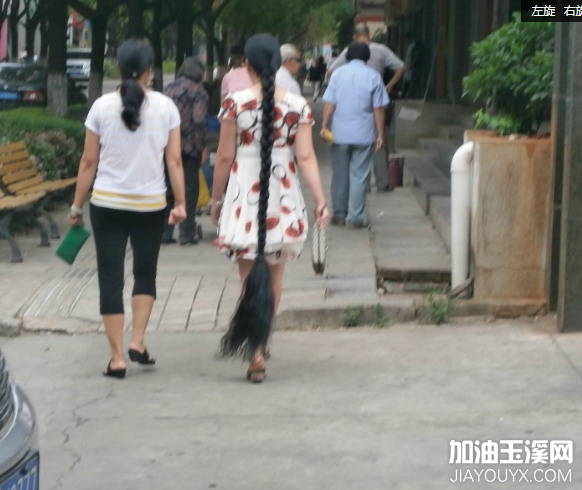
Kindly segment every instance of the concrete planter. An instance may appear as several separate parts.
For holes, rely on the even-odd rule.
[[[500,137],[485,131],[466,131],[465,141],[474,141],[471,237],[471,249],[473,254],[474,286],[474,297],[478,299],[524,299],[546,301],[546,275],[552,181],[551,138],[516,138]]]

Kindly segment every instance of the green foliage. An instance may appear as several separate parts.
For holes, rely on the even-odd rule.
[[[372,309],[372,325],[377,328],[383,328],[391,326],[391,320],[385,316],[383,308],[381,304],[376,304]]]
[[[0,145],[22,140],[26,141],[30,153],[36,158],[39,170],[49,179],[69,177],[76,175],[79,161],[82,153],[84,141],[84,128],[82,123],[49,115],[45,108],[23,108],[15,110],[0,112]]]
[[[346,308],[344,312],[343,325],[345,327],[355,327],[361,325],[363,321],[364,317],[364,308],[361,306],[350,307]]]
[[[301,45],[308,45],[313,42],[322,42],[335,43],[342,23],[346,17],[353,17],[353,0],[270,0],[266,2],[243,0],[232,0],[221,17],[221,22],[228,30],[238,33],[243,39],[257,32],[268,32],[279,37],[281,42],[292,42]]]
[[[492,129],[499,134],[522,133],[532,133],[538,130],[541,123],[550,117],[553,74],[554,23],[545,23],[521,22],[519,14],[514,14],[513,21],[503,26],[483,40],[473,44],[471,50],[475,69],[463,80],[464,90],[463,96],[485,108],[474,115],[477,127]]]
[[[174,74],[176,70],[176,64],[175,60],[167,60],[163,61],[163,73],[166,74]]]
[[[451,312],[454,307],[454,300],[448,297],[445,290],[432,289],[426,297],[424,305],[419,309],[421,320],[424,322],[439,325],[448,321]]]

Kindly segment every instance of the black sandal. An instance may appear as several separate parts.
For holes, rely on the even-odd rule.
[[[126,374],[126,368],[114,369],[111,368],[111,361],[110,361],[105,371],[102,372],[103,376],[106,376],[118,379],[124,379]]]
[[[129,349],[128,351],[129,357],[132,362],[137,362],[142,365],[154,365],[157,361],[153,358],[151,358],[146,348],[143,353],[135,349]]]

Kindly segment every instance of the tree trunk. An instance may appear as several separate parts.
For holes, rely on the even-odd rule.
[[[161,26],[162,6],[161,1],[156,1],[153,7],[154,11],[151,40],[154,53],[154,89],[157,91],[163,91],[163,58],[161,32],[162,30]]]
[[[176,74],[184,61],[185,57],[192,56],[193,52],[192,40],[193,36],[193,16],[192,7],[189,2],[183,2],[178,13],[177,23],[178,23],[177,29],[178,33],[176,59]]]
[[[217,61],[219,66],[224,67],[226,66],[228,58],[227,51],[228,38],[229,36],[227,31],[223,27],[221,34],[221,39],[217,41]]]
[[[46,16],[40,23],[40,58],[46,60],[48,55],[48,22]]]
[[[103,16],[97,16],[92,19],[92,41],[91,64],[91,68],[88,92],[88,104],[92,105],[94,101],[102,95],[103,80],[104,74],[104,61],[107,32],[107,18]]]
[[[206,58],[207,70],[206,80],[210,82],[213,80],[214,64],[215,56],[214,51],[216,42],[214,28],[215,30],[215,19],[212,14],[208,14],[205,18],[206,44],[206,50],[207,54]]]
[[[39,17],[33,17],[27,19],[25,30],[25,48],[27,52],[27,60],[33,60],[34,56],[35,46],[36,32],[38,28],[39,24]]]
[[[19,20],[20,0],[12,0],[10,13],[8,18],[10,38],[11,40],[11,57],[13,61],[19,59],[19,31],[18,26]]]
[[[143,38],[145,35],[144,18],[143,14],[144,8],[142,0],[128,0],[127,4],[129,13],[129,20],[128,29],[129,37],[139,38]]]
[[[54,0],[49,10],[48,21],[49,52],[48,65],[48,105],[51,112],[56,115],[63,116],[67,114],[67,90],[66,61],[68,12],[66,0]]]

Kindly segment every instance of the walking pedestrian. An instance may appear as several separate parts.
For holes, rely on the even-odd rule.
[[[296,79],[299,75],[302,67],[302,60],[301,53],[293,44],[283,44],[280,49],[281,57],[281,66],[276,74],[276,85],[281,87],[293,94],[301,96],[301,89],[299,84]]]
[[[354,42],[348,47],[347,56],[349,64],[339,68],[332,74],[329,85],[323,98],[325,102],[321,133],[324,138],[324,131],[329,130],[333,133],[332,156],[332,178],[331,189],[333,209],[332,224],[345,225],[351,228],[360,228],[366,226],[367,222],[365,214],[366,194],[374,153],[381,151],[384,143],[384,108],[389,101],[382,79],[378,73],[367,65],[370,55],[370,47],[365,43]]]
[[[369,27],[364,23],[360,23],[355,26],[353,36],[354,41],[359,42],[367,43],[370,49],[370,57],[368,65],[375,70],[382,77],[386,68],[390,69],[393,74],[391,78],[386,85],[386,89],[389,95],[405,73],[405,63],[398,57],[387,46],[371,41]],[[374,161],[374,174],[377,193],[389,190],[388,184],[387,165],[387,157],[389,150],[388,145],[384,145],[384,150],[375,154]],[[346,58],[347,50],[346,48],[329,67],[329,75],[347,62]],[[387,141],[386,134],[384,134],[384,141]]]
[[[319,98],[326,72],[326,65],[323,56],[319,56],[311,67],[309,71],[309,79],[312,85],[313,93],[313,102],[316,102],[318,98]]]
[[[252,85],[248,72],[245,65],[244,50],[241,46],[236,45],[231,48],[231,61],[232,67],[224,76],[221,83],[221,102],[223,101],[227,94],[236,92],[248,88]]]
[[[144,336],[156,295],[156,272],[166,206],[166,185],[164,175],[164,155],[175,199],[175,205],[169,216],[170,223],[179,223],[186,218],[180,136],[180,115],[174,103],[165,95],[147,89],[152,73],[154,53],[147,41],[132,39],[123,43],[119,48],[117,54],[122,83],[118,91],[104,95],[95,101],[86,119],[86,131],[84,151],[80,163],[74,201],[69,214],[70,226],[82,225],[82,208],[91,187],[90,214],[96,249],[101,312],[111,352],[110,360],[103,375],[124,379],[127,367],[123,349],[123,333],[125,321],[123,300],[124,264],[127,243],[129,238],[133,251],[132,334],[128,352],[130,359],[143,365],[155,364],[144,343]]]
[[[298,258],[307,235],[307,213],[298,175],[299,169],[310,190],[315,204],[315,222],[318,227],[327,227],[329,216],[312,141],[313,120],[310,108],[305,99],[275,85],[276,74],[282,60],[276,38],[265,33],[250,37],[245,48],[248,70],[254,85],[250,89],[232,94],[225,99],[221,113],[222,123],[215,168],[211,213],[213,221],[219,225],[219,245],[221,250],[238,263],[242,289],[241,296],[228,331],[221,340],[221,352],[225,357],[243,354],[250,362],[246,378],[252,382],[262,382],[265,376],[267,350],[273,319],[280,301],[285,260]],[[228,180],[227,191],[223,193]]]
[[[194,245],[198,243],[196,235],[196,210],[199,194],[199,173],[200,167],[203,162],[203,155],[207,155],[206,143],[208,107],[209,97],[202,84],[205,71],[204,65],[194,57],[189,57],[183,63],[178,72],[178,78],[167,86],[164,93],[174,101],[180,113],[181,125],[182,158],[185,184],[187,217],[179,226],[179,239],[180,245]],[[162,242],[168,244],[177,242],[173,237],[174,225],[166,222]],[[169,191],[168,196],[167,217],[174,205],[173,195]]]

